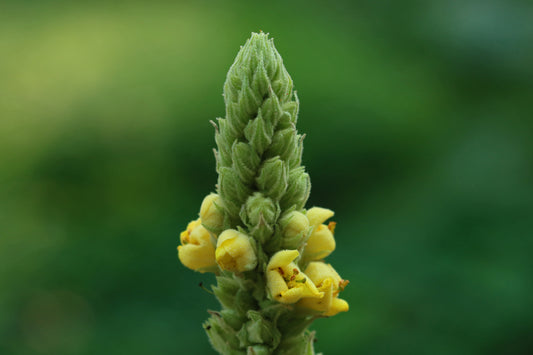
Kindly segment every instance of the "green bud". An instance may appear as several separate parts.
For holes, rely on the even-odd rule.
[[[273,135],[272,143],[268,149],[265,153],[265,157],[268,158],[276,156],[279,156],[282,160],[287,162],[292,156],[292,155],[297,149],[297,143],[298,145],[296,130],[292,127],[281,130],[279,130]]]
[[[246,199],[250,192],[250,189],[240,180],[238,175],[235,170],[227,167],[221,167],[219,173],[219,181],[218,186],[219,190],[219,194],[222,198],[227,212],[232,216],[238,216],[242,204]]]
[[[310,192],[311,185],[309,175],[305,171],[303,167],[298,168],[294,169],[290,172],[288,182],[289,187],[280,202],[280,206],[284,209],[288,209],[294,206],[296,210],[302,209],[306,202],[309,196]]]
[[[241,217],[246,224],[250,226],[253,226],[258,224],[261,218],[266,222],[270,224],[274,224],[277,219],[279,215],[279,208],[270,198],[266,197],[260,192],[256,192],[246,200],[245,208],[241,212]]]
[[[233,167],[239,176],[239,177],[244,183],[248,184],[252,183],[257,171],[260,161],[259,157],[249,144],[243,142],[239,142],[235,141],[233,145],[232,150]]]
[[[276,127],[283,112],[280,101],[274,92],[270,87],[269,89],[269,96],[263,103],[261,107],[262,112],[264,117],[266,121],[270,122],[273,127]]]
[[[241,109],[243,114],[240,120],[232,120],[232,124],[234,122],[237,127],[242,126],[236,122],[246,124],[248,120],[254,117],[258,110],[260,106],[261,102],[261,96],[255,94],[250,86],[247,80],[245,80],[239,93],[238,104]],[[243,124],[241,130],[244,126]]]
[[[259,171],[259,174],[256,180],[258,188],[267,196],[271,198],[275,201],[279,201],[287,189],[288,179],[288,167],[278,156],[265,161]]]
[[[295,124],[296,124],[297,119],[299,110],[299,103],[297,95],[295,94],[294,93],[295,101],[291,101],[284,103],[282,107],[283,111],[287,112],[291,118],[291,122]]]
[[[299,102],[296,93],[294,93],[294,100],[296,101],[291,101],[285,102],[282,106],[283,113],[281,117],[277,127],[279,130],[292,127],[295,127],[297,121],[297,117],[299,109]]]
[[[302,242],[305,238],[309,230],[309,222],[307,217],[302,213],[297,211],[293,211],[283,215],[280,220],[279,224],[282,230],[283,241],[281,246],[285,249],[299,249]]]
[[[292,80],[286,71],[284,71],[280,78],[272,82],[272,88],[276,95],[282,99],[280,100],[287,101],[292,95],[292,89],[293,85]]]

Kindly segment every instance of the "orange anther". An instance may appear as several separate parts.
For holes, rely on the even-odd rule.
[[[331,232],[333,235],[334,233],[334,231],[336,226],[336,222],[331,221],[330,223],[329,221],[328,228]]]

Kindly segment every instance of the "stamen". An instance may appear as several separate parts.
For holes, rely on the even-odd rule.
[[[329,221],[328,228],[331,232],[333,235],[334,233],[334,231],[336,226],[336,222],[331,221],[330,223]]]
[[[349,284],[349,280],[341,280],[339,281],[339,285],[338,287],[339,291],[343,291],[345,287]]]

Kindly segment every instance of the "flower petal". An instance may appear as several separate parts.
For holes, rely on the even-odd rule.
[[[309,224],[316,227],[321,224],[323,223],[334,215],[333,211],[329,209],[318,207],[313,207],[307,211],[306,215],[309,221]]]

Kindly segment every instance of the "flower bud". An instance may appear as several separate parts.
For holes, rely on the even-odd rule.
[[[204,227],[213,233],[218,234],[222,230],[223,226],[224,219],[223,206],[223,202],[219,195],[215,193],[211,193],[205,197],[201,205],[200,212],[200,218]]]
[[[237,173],[240,179],[247,184],[251,184],[256,174],[258,166],[260,162],[260,158],[256,152],[252,148],[248,143],[243,142],[235,141],[232,146],[232,153],[233,167]]]
[[[224,202],[225,211],[229,214],[230,217],[234,218],[238,217],[242,205],[250,193],[251,192],[249,187],[243,184],[238,175],[232,168],[226,167],[221,167],[219,170],[218,187],[218,191]]]
[[[304,256],[306,260],[320,260],[326,257],[332,253],[336,246],[335,240],[333,234],[335,227],[335,222],[331,222],[327,225],[321,224],[333,216],[334,212],[328,209],[317,207],[313,207],[307,211],[306,215],[309,221],[309,224],[314,228],[306,244],[304,252]]]
[[[221,233],[218,239],[215,255],[216,257],[216,261],[222,270],[226,270],[234,272],[239,272],[248,271],[254,269],[257,264],[257,258],[249,238],[248,236],[233,229],[228,229]]]
[[[305,171],[304,167],[298,167],[291,170],[289,174],[288,183],[288,188],[283,196],[280,201],[280,206],[284,209],[288,209],[294,206],[297,210],[303,208],[308,198],[310,193],[311,185],[309,175]]]
[[[292,249],[298,249],[300,244],[302,240],[305,236],[309,229],[309,222],[307,218],[302,212],[292,211],[282,216],[279,223],[281,227],[283,239],[282,246],[283,248]]]
[[[198,219],[189,223],[186,230],[180,234],[180,240],[182,245],[178,246],[178,256],[183,265],[191,269],[202,273],[216,269],[214,242],[208,230],[203,227],[201,219]]]
[[[251,196],[247,199],[245,206],[245,215],[242,215],[243,219],[250,226],[255,226],[260,223],[260,219],[263,218],[265,222],[271,225],[275,223],[277,218],[279,214],[278,209],[279,209],[274,202],[270,198],[266,197],[260,193],[256,192]]]
[[[282,197],[286,190],[288,185],[288,167],[278,156],[265,160],[256,179],[258,188],[275,201],[277,202]]]

